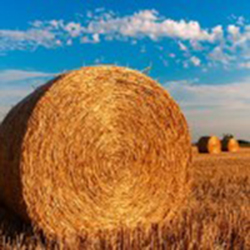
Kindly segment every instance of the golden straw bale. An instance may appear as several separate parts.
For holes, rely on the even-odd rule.
[[[98,66],[83,68],[63,75],[39,88],[13,108],[2,123],[0,131],[1,140],[0,147],[0,177],[1,199],[13,210],[25,219],[30,220],[47,235],[61,237],[78,233],[94,233],[100,230],[114,230],[119,227],[135,228],[139,224],[145,226],[167,220],[182,202],[186,192],[187,171],[191,160],[191,146],[189,133],[186,121],[179,107],[165,90],[152,79],[134,70],[113,66]]]
[[[224,137],[221,142],[222,146],[222,150],[224,151],[231,152],[238,152],[240,148],[238,141],[234,138],[226,137]]]
[[[203,137],[201,137],[198,142],[198,150],[200,153],[204,153],[217,154],[221,152],[221,143],[217,136],[205,136]]]

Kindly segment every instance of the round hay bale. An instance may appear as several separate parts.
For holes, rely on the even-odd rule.
[[[222,150],[228,152],[238,152],[240,148],[238,141],[234,138],[226,137],[224,137],[221,142],[222,146]]]
[[[187,170],[191,160],[191,146],[189,133],[186,121],[179,107],[163,88],[150,78],[136,71],[125,68],[112,66],[96,66],[83,68],[63,75],[39,88],[12,109],[3,122],[0,131],[1,140],[0,147],[0,177],[1,199],[11,208],[25,219],[30,220],[48,235],[64,236],[83,232],[92,233],[101,230],[114,230],[119,227],[135,228],[138,224],[147,225],[160,222],[168,218],[181,203],[186,191]]]
[[[198,151],[201,153],[217,154],[221,152],[221,143],[217,136],[205,136],[200,138],[197,145],[198,147]]]

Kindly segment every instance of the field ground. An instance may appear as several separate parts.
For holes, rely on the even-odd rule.
[[[116,239],[112,244],[113,248],[109,243],[112,236],[105,236],[101,235],[94,243],[86,239],[80,239],[76,240],[77,244],[81,246],[80,249],[182,249],[236,250],[239,249],[246,250],[250,249],[250,148],[245,148],[236,153],[223,153],[216,155],[198,154],[196,148],[194,151],[193,164],[190,171],[191,181],[191,192],[187,199],[187,203],[180,209],[177,217],[162,227],[153,224],[151,231],[147,233],[139,231],[132,236],[124,232],[116,235]],[[1,249],[49,249],[54,247],[56,249],[66,249],[55,244],[51,247],[45,247],[45,239],[33,233],[31,227],[24,225],[16,218],[11,215],[2,207],[0,216],[1,222],[1,237],[0,239]],[[69,249],[78,249],[76,246]]]

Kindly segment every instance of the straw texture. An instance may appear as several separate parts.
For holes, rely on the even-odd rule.
[[[200,153],[204,153],[217,154],[221,152],[221,143],[217,136],[205,136],[203,137],[201,137],[198,142],[198,150]]]
[[[234,138],[224,137],[221,142],[222,146],[222,150],[228,152],[238,152],[240,148],[238,141]]]
[[[186,192],[185,184],[191,159],[191,150],[190,139],[186,121],[178,106],[164,89],[150,78],[134,70],[112,66],[100,66],[96,67],[86,67],[63,75],[41,87],[12,109],[0,127],[0,179],[1,199],[12,209],[21,215],[24,219],[32,221],[48,235],[62,237],[78,233],[93,233],[99,230],[115,230],[121,227],[134,228],[138,225],[146,227],[153,223],[159,223],[167,219],[181,203]]]

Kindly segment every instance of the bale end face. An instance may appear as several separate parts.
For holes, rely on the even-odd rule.
[[[230,138],[224,137],[222,141],[221,142],[222,146],[222,150],[226,152],[238,152],[240,148],[240,146],[238,142],[235,138]]]
[[[201,153],[218,154],[221,152],[221,143],[217,136],[206,136],[205,137],[201,137],[198,142],[198,151]]]
[[[92,232],[107,229],[113,230],[121,226],[133,228],[139,224],[145,226],[165,220],[181,203],[186,190],[185,181],[191,157],[191,146],[189,133],[186,121],[178,106],[164,89],[149,77],[130,69],[110,66],[101,66],[97,67],[88,67],[68,73],[48,83],[36,91],[11,110],[1,126],[0,134],[3,138],[4,150],[0,155],[0,176],[8,176],[0,180],[0,187],[3,191],[2,200],[23,217],[27,216],[48,235],[63,237],[74,232]]]

